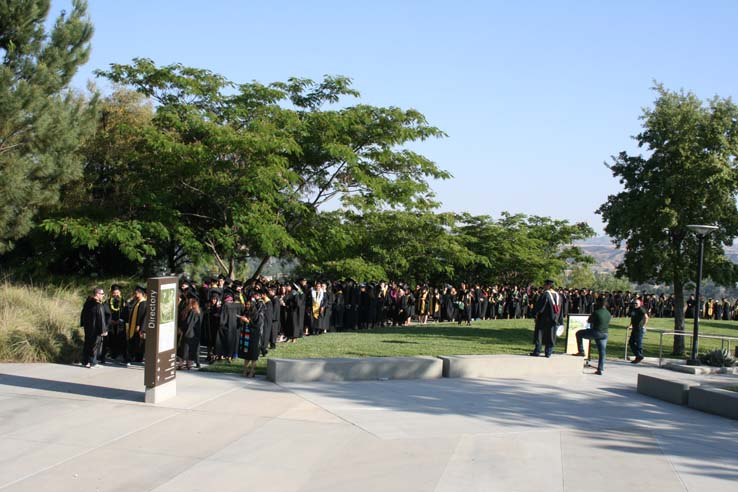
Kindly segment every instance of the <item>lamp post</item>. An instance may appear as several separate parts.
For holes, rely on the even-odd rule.
[[[693,332],[691,356],[687,361],[687,365],[700,365],[699,361],[697,357],[698,353],[699,333],[699,319],[702,306],[700,298],[700,291],[704,251],[704,245],[705,239],[709,234],[718,229],[716,226],[708,225],[687,225],[687,228],[696,233],[699,241],[696,287],[695,292],[696,303],[694,311],[694,328]]]

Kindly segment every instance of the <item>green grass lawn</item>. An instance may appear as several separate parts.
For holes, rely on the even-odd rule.
[[[333,333],[303,338],[294,343],[282,343],[265,358],[260,359],[257,366],[257,373],[265,374],[267,357],[298,359],[304,358],[371,357],[384,356],[518,354],[528,353],[532,348],[533,320],[491,320],[474,322],[471,327],[448,324],[412,325],[408,327],[388,327],[356,332]],[[626,317],[611,321],[607,352],[608,358],[623,358],[625,341],[625,328],[629,321]],[[651,319],[648,325],[649,329],[644,340],[644,352],[646,356],[658,356],[659,337],[656,329],[673,331],[673,319]],[[700,334],[738,336],[738,323],[725,321],[704,321],[700,322]],[[219,362],[201,369],[206,371],[225,372],[238,372],[242,370],[243,362],[239,360],[231,363]],[[700,339],[701,352],[711,348],[720,348],[720,340]],[[664,356],[671,354],[673,337],[664,337]],[[559,339],[556,352],[561,353],[565,346],[565,340]],[[687,320],[687,331],[691,333],[691,320]],[[686,338],[687,347],[691,347],[691,338]]]

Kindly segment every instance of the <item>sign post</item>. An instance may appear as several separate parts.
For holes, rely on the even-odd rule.
[[[588,314],[570,314],[568,317],[566,341],[566,354],[576,354],[578,350],[576,339],[576,332],[586,329],[589,316]],[[583,339],[584,352],[589,357],[590,343],[590,339]]]
[[[145,403],[158,403],[176,395],[176,356],[178,289],[178,277],[155,277],[148,279],[145,324],[145,369],[144,373],[145,385]]]

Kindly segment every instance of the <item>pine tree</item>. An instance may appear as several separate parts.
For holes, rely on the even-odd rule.
[[[82,0],[75,0],[70,13],[62,12],[49,32],[43,27],[50,10],[50,0],[0,0],[0,54],[2,61],[0,68],[0,253],[10,250],[14,242],[29,232],[40,209],[53,206],[58,202],[60,187],[81,176],[82,162],[78,150],[94,123],[94,104],[67,88],[78,67],[86,62],[89,56],[93,27],[87,15],[87,3]]]

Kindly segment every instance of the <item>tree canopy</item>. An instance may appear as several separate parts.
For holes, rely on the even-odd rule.
[[[625,245],[625,256],[618,272],[637,282],[666,281],[673,285],[676,306],[675,329],[683,330],[684,283],[696,276],[697,238],[686,226],[690,224],[713,224],[720,228],[707,239],[705,253],[705,274],[720,283],[735,282],[738,272],[736,266],[725,257],[723,246],[731,244],[738,233],[738,213],[736,199],[738,191],[738,169],[735,164],[738,153],[738,109],[731,100],[715,97],[704,103],[692,93],[669,91],[659,84],[654,89],[658,96],[653,107],[644,110],[642,131],[634,138],[647,154],[631,155],[624,151],[614,158],[610,168],[623,186],[623,191],[609,197],[598,210],[606,223],[605,231],[614,238],[618,246]],[[681,338],[676,336],[675,352],[682,352]]]
[[[92,247],[103,242],[116,245],[128,258],[141,261],[155,251],[165,252],[167,268],[174,270],[181,266],[179,261],[205,254],[212,256],[223,272],[232,273],[238,260],[260,257],[263,265],[271,256],[300,257],[304,240],[323,205],[332,200],[353,211],[373,211],[385,207],[424,210],[434,205],[428,179],[445,179],[450,175],[424,156],[403,147],[409,142],[443,136],[443,132],[429,124],[418,110],[345,104],[343,98],[360,96],[348,78],[327,76],[320,82],[297,78],[265,85],[256,82],[237,84],[209,71],[175,64],[161,67],[146,59],[135,59],[131,65],[113,65],[101,75],[154,101],[153,117],[134,125],[125,112],[139,113],[137,108],[116,106],[123,112],[115,117],[109,110],[101,114],[94,146],[89,148],[83,191],[100,200],[78,204],[77,210],[66,210],[45,222],[46,230]],[[104,210],[90,221],[89,206]],[[110,109],[123,92],[104,103]],[[111,189],[111,176],[123,179]],[[124,236],[121,226],[137,232]],[[131,150],[121,148],[122,137]]]
[[[66,88],[79,67],[88,60],[93,27],[87,16],[87,4],[82,0],[74,0],[71,12],[60,14],[48,34],[44,26],[50,7],[50,0],[2,0],[0,4],[0,53],[2,57],[0,68],[0,254],[12,248],[14,242],[28,233],[40,208],[52,206],[58,202],[60,187],[80,177],[83,159],[79,150],[93,125],[94,101],[89,101]]]

